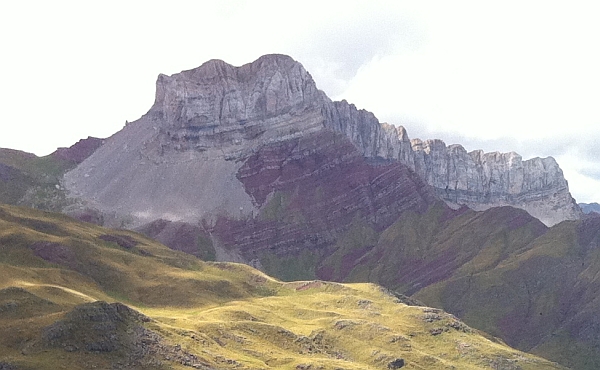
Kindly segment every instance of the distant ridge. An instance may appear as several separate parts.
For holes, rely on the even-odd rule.
[[[56,158],[72,162],[78,164],[82,162],[88,157],[104,143],[104,139],[97,138],[93,137],[87,137],[89,138],[79,140],[79,141],[70,147],[66,148],[59,148],[54,152],[51,155]]]
[[[589,214],[593,212],[598,213],[600,213],[600,204],[594,202],[592,203],[580,203],[578,204],[584,214]]]

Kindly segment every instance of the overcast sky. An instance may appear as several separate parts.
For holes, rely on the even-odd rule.
[[[159,73],[171,74],[198,66],[209,59],[222,59],[234,65],[246,64],[267,53],[287,53],[305,66],[320,87],[334,100],[344,99],[374,113],[380,120],[406,127],[410,138],[442,138],[447,144],[460,143],[468,150],[516,151],[525,158],[555,156],[564,172],[573,195],[580,202],[600,201],[600,64],[600,6],[594,2],[558,1],[280,1],[52,1],[4,1],[0,3],[0,69],[2,73],[0,96],[0,147],[15,148],[44,155],[87,136],[108,137],[146,112],[153,103],[155,79]]]

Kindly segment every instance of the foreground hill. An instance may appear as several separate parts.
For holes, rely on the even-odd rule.
[[[313,281],[282,283],[244,265],[228,263],[205,263],[131,232],[106,229],[79,222],[64,216],[9,206],[0,206],[0,367],[7,369],[111,368],[286,369],[449,369],[560,369],[558,365],[512,349],[468,327],[454,317],[434,308],[407,305],[377,286],[370,284],[344,284]]]
[[[75,164],[68,161],[50,156],[44,157],[38,157],[33,154],[15,150],[0,148],[0,202],[10,204],[18,204],[33,207],[59,211],[66,205],[64,193],[59,190],[60,179],[66,170],[73,168]]]

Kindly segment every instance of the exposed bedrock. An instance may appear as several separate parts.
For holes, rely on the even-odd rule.
[[[357,222],[366,225],[376,231],[382,231],[408,211],[422,213],[438,201],[432,188],[428,186],[406,166],[397,162],[382,164],[369,163],[341,134],[328,131],[323,132],[292,140],[283,145],[268,145],[262,148],[246,161],[238,173],[238,177],[261,210],[251,219],[219,218],[214,225],[206,227],[226,246],[237,249],[248,259],[259,258],[264,250],[280,256],[296,255],[304,250],[319,250],[324,253],[350,225]]]
[[[564,220],[580,219],[582,213],[569,191],[567,182],[558,164],[553,157],[524,160],[516,153],[484,152],[480,150],[468,152],[460,145],[456,144],[448,146],[441,140],[410,140],[404,127],[380,123],[372,113],[358,109],[352,104],[342,101],[328,104],[326,108],[326,125],[345,134],[366,157],[380,157],[386,159],[396,159],[407,165],[435,188],[437,194],[452,207],[466,205],[476,210],[484,210],[493,207],[508,205],[523,209],[549,226]]]
[[[192,222],[207,219],[215,220],[221,216],[245,218],[259,213],[265,190],[255,191],[238,175],[263,147],[286,149],[294,140],[319,136],[314,134],[327,131],[343,133],[365,158],[402,162],[433,187],[438,195],[452,206],[462,204],[479,210],[497,206],[510,205],[524,209],[547,224],[580,217],[581,212],[570,195],[566,181],[557,163],[552,158],[524,160],[515,153],[484,153],[480,151],[467,152],[459,145],[447,146],[440,140],[411,140],[403,127],[380,123],[372,113],[358,109],[345,101],[333,102],[321,91],[301,64],[284,55],[267,55],[237,68],[219,60],[211,60],[197,68],[169,76],[158,76],[155,102],[149,112],[108,139],[76,168],[65,175],[64,183],[71,195],[85,201],[85,206],[118,216],[106,218],[127,226],[134,226],[157,219]],[[266,176],[272,173],[267,162],[262,173]]]

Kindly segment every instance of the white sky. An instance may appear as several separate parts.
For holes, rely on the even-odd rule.
[[[44,155],[87,136],[108,137],[146,112],[153,103],[155,79],[159,73],[171,74],[196,67],[210,59],[219,58],[235,65],[246,64],[267,53],[286,53],[302,63],[322,89],[334,100],[344,99],[372,112],[382,121],[405,126],[411,138],[442,138],[447,144],[460,143],[468,150],[516,151],[525,158],[554,156],[562,167],[574,197],[581,202],[600,201],[600,102],[600,3],[577,1],[293,1],[52,1],[1,1],[0,6],[0,70],[2,74],[0,93],[0,147],[15,148]]]

